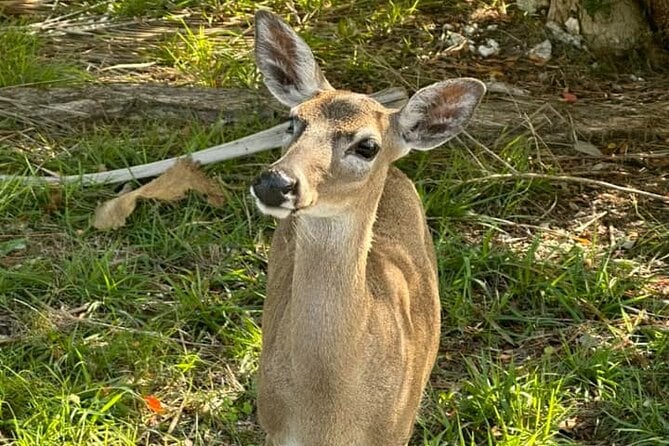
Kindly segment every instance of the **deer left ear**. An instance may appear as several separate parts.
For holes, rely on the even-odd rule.
[[[469,121],[486,90],[485,86],[481,81],[471,78],[460,78],[436,83],[422,89],[412,96],[408,102],[395,116],[396,129],[401,142],[406,149],[429,150],[442,144],[460,132]]]
[[[263,75],[265,84],[273,95],[286,106],[293,107],[313,97],[318,91],[332,89],[316,62],[312,52],[308,45],[286,24],[276,15],[266,11],[258,10],[255,15],[255,53],[257,66]]]

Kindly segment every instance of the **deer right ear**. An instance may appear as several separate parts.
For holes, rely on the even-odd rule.
[[[397,132],[406,151],[411,149],[422,150],[429,150],[442,144],[460,132],[468,122],[472,116],[486,90],[485,86],[481,81],[471,78],[458,78],[433,84],[418,91],[410,98],[408,102],[396,115]]]
[[[263,75],[265,84],[273,95],[283,104],[292,107],[297,105],[311,98],[319,91],[332,89],[319,68],[309,47],[296,33],[275,14],[260,10],[255,13],[255,54],[257,66]]]

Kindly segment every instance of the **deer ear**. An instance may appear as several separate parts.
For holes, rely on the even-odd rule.
[[[485,86],[481,81],[471,78],[460,78],[436,83],[417,91],[402,109],[396,113],[396,124],[401,142],[406,149],[429,150],[442,144],[460,132],[469,121],[486,90]]]
[[[319,68],[309,47],[296,33],[275,14],[260,10],[255,13],[255,51],[256,63],[264,77],[264,82],[272,94],[283,104],[292,107],[297,105],[313,97],[318,91],[332,89]]]

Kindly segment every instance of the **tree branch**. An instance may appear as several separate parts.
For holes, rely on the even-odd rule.
[[[281,145],[288,123],[283,123],[271,128],[237,140],[219,145],[190,154],[141,165],[104,172],[78,175],[58,176],[45,177],[39,176],[0,175],[0,181],[19,181],[26,184],[55,184],[80,182],[85,185],[94,184],[110,184],[145,178],[159,175],[171,167],[178,159],[187,157],[202,164],[209,164],[245,156],[275,148]],[[401,88],[390,88],[370,95],[382,104],[389,107],[396,107],[408,99],[405,90]]]
[[[554,182],[568,182],[613,189],[632,194],[636,194],[669,203],[669,196],[654,193],[630,187],[618,185],[604,181],[581,177],[558,175],[552,175],[536,173],[514,173],[510,174],[494,174],[463,181],[458,184],[462,185],[502,180],[501,181],[524,179],[536,179]]]

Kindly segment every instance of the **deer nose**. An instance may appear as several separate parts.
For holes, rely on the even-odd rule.
[[[257,199],[267,206],[272,207],[279,207],[291,198],[289,195],[294,194],[297,188],[297,180],[287,175],[283,172],[274,170],[264,172],[257,177],[252,186],[253,192]]]

